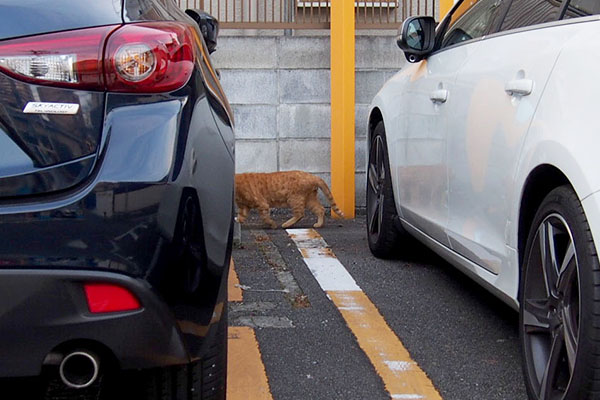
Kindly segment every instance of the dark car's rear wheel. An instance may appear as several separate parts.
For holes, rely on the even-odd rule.
[[[203,358],[186,365],[158,368],[142,371],[123,373],[112,387],[107,396],[102,397],[103,400],[215,400],[224,400],[226,396],[227,358],[227,333],[228,321],[227,304],[225,304],[214,339]]]
[[[366,196],[367,220],[367,236],[369,247],[373,255],[382,258],[389,258],[397,255],[400,237],[406,233],[396,224],[397,214],[392,187],[385,132],[383,122],[379,122],[374,129],[369,148]]]
[[[571,400],[599,399],[600,377],[600,267],[588,224],[580,202],[571,187],[563,186],[554,190],[545,198],[537,212],[529,234],[525,251],[520,294],[521,298],[520,329],[525,379],[529,397],[538,400],[562,399]]]

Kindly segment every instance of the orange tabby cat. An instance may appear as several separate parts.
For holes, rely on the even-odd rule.
[[[251,208],[256,208],[264,222],[276,229],[277,225],[270,217],[270,207],[288,207],[292,209],[293,217],[281,225],[286,229],[303,218],[305,207],[317,216],[318,220],[313,226],[317,228],[323,225],[325,210],[317,198],[318,188],[322,190],[336,214],[343,217],[343,213],[339,210],[327,185],[322,179],[312,174],[300,171],[284,171],[286,172],[262,173],[244,173],[235,175],[235,200],[239,209],[238,220],[241,224],[245,221]]]

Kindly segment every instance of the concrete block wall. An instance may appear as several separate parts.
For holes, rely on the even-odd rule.
[[[274,30],[270,35],[253,36],[225,34],[220,37],[217,50],[213,55],[214,64],[220,71],[222,84],[233,108],[236,121],[236,172],[268,172],[298,169],[317,174],[330,183],[330,40],[328,34],[288,36]],[[366,179],[365,169],[366,129],[368,108],[371,101],[384,82],[403,67],[405,61],[402,52],[396,47],[394,35],[356,36],[356,164],[356,207],[364,207]]]

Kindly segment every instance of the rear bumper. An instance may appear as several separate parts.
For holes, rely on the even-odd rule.
[[[58,346],[64,346],[71,341],[75,343],[94,343],[107,349],[117,358],[122,369],[141,368],[189,363],[189,357],[176,321],[169,309],[145,282],[116,273],[61,270],[26,270],[0,270],[0,355],[0,377],[30,376],[39,375],[46,356]],[[82,286],[83,282],[108,282],[120,285],[128,289],[138,297],[143,308],[134,311],[100,314],[90,314]]]
[[[108,94],[105,122],[98,158],[92,175],[79,185],[68,190],[37,196],[0,199],[0,377],[38,375],[44,358],[52,349],[71,340],[92,341],[113,353],[121,368],[148,368],[182,363],[203,357],[214,338],[226,298],[226,282],[231,249],[234,159],[217,127],[207,97],[181,96],[120,95]],[[88,313],[80,282],[88,279],[113,281],[129,288],[138,296],[145,308],[140,312],[117,315],[93,316]],[[186,250],[181,238],[184,215],[181,205],[189,198],[194,200],[199,214],[194,245]],[[182,291],[190,270],[199,278],[197,288],[191,293]],[[199,76],[189,84],[197,86],[191,93],[203,93]],[[178,94],[191,92],[184,87]]]

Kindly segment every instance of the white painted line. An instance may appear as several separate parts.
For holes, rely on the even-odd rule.
[[[441,400],[441,397],[427,376],[411,358],[408,352],[381,314],[341,263],[336,259],[334,254],[318,232],[312,229],[287,229],[288,234],[298,247],[305,263],[327,296],[339,310],[347,325],[355,336],[359,345],[369,359],[384,383],[386,389],[392,399],[417,400],[415,399]]]
[[[352,277],[338,260],[333,258],[318,258],[314,259],[308,258],[303,259],[310,270],[321,287],[325,291],[361,291],[361,289]]]
[[[347,271],[337,258],[333,257],[328,245],[313,229],[288,229],[287,232],[300,250],[302,252],[304,261],[321,287],[325,292],[330,291],[362,291],[353,278]]]

